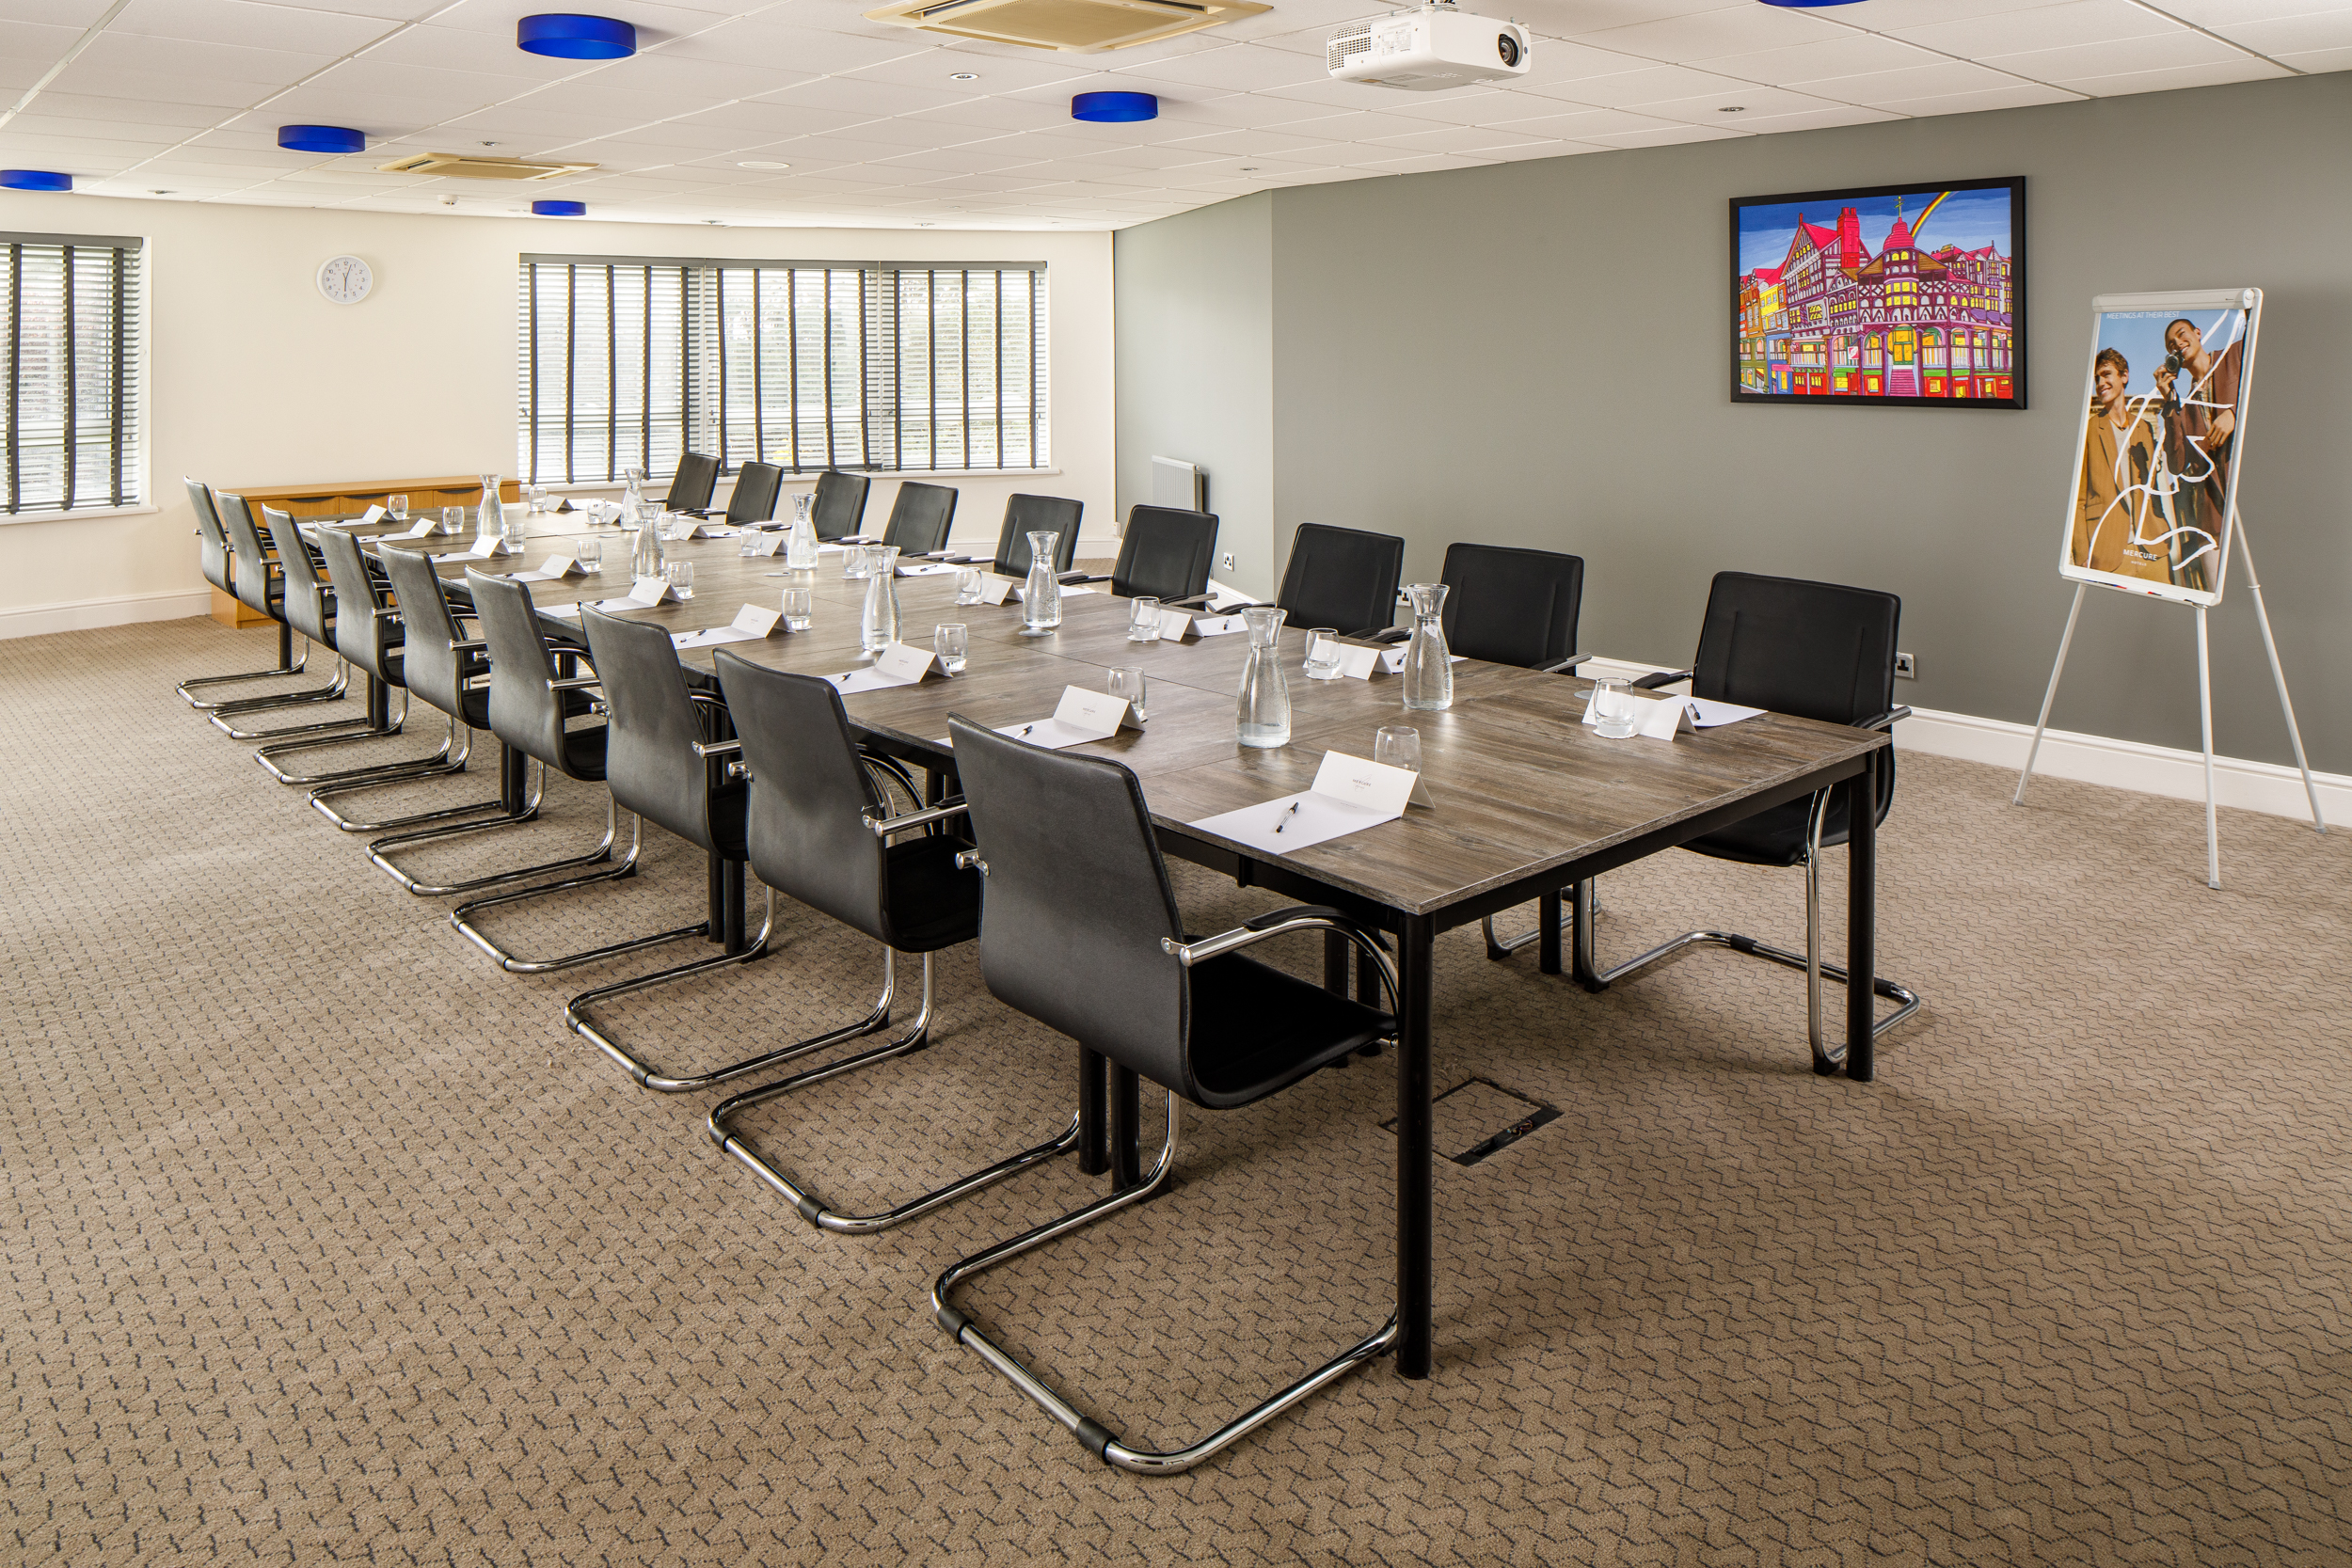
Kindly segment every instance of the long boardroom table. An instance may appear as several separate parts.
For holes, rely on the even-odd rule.
[[[935,624],[959,621],[970,627],[970,660],[963,674],[845,696],[845,708],[868,743],[944,775],[953,770],[947,715],[996,726],[1048,717],[1067,684],[1102,691],[1110,666],[1140,666],[1148,674],[1147,728],[1075,750],[1116,758],[1139,777],[1164,851],[1301,901],[1332,905],[1398,941],[1398,1370],[1411,1379],[1432,1371],[1433,1172],[1431,1034],[1434,941],[1438,934],[1565,887],[1824,788],[1845,787],[1850,813],[1847,1076],[1872,1079],[1876,767],[1892,743],[1885,734],[1772,714],[1669,740],[1601,738],[1581,722],[1588,682],[1474,660],[1457,663],[1450,710],[1405,712],[1402,677],[1316,682],[1296,673],[1303,636],[1286,627],[1281,644],[1294,710],[1292,744],[1278,750],[1242,749],[1235,740],[1234,702],[1248,641],[1242,633],[1187,642],[1129,642],[1127,603],[1106,592],[1063,593],[1061,628],[1040,638],[1022,637],[1019,604],[956,606],[953,574],[900,579],[902,641],[927,646]],[[1411,807],[1403,819],[1276,857],[1194,826],[1197,820],[1309,787],[1326,749],[1369,757],[1377,727],[1399,722],[1418,728],[1431,808]],[[460,597],[463,570],[526,571],[584,533],[602,537],[606,561],[599,576],[530,584],[549,635],[580,640],[580,622],[547,610],[628,593],[628,532],[549,515],[519,557],[461,562],[462,540],[419,540]],[[813,577],[816,620],[808,630],[723,645],[743,657],[794,673],[834,675],[859,667],[864,581],[843,578],[840,555],[827,553]],[[786,582],[781,558],[740,558],[738,538],[669,545],[695,567],[694,597],[631,613],[677,633],[728,625],[745,602],[774,606]],[[691,677],[711,679],[708,649],[680,653]],[[1344,984],[1344,972],[1327,959],[1327,983]]]

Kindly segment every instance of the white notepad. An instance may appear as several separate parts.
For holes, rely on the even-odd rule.
[[[1142,732],[1144,725],[1135,715],[1128,700],[1072,685],[1067,687],[1054,714],[1046,719],[997,727],[997,732],[1047,749],[1058,749],[1109,738],[1123,729]]]
[[[1419,772],[1327,751],[1311,789],[1195,821],[1191,825],[1268,853],[1287,853],[1397,820],[1409,804],[1431,804]]]

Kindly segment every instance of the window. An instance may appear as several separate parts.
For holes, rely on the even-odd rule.
[[[0,310],[10,350],[5,384],[0,386],[0,418],[5,418],[5,512],[10,517],[135,505],[144,502],[139,394],[143,337],[139,268],[144,246],[137,238],[0,233]]]
[[[798,472],[831,467],[888,471],[1036,469],[1048,466],[1046,279],[1043,263],[972,264],[807,263],[525,255],[521,260],[518,325],[518,475],[532,483],[616,483],[628,467],[666,475],[685,450],[715,454],[726,470],[758,460]]]

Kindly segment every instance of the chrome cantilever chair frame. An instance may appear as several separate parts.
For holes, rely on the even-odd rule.
[[[323,794],[358,792],[463,771],[470,752],[470,736],[452,715],[438,749],[429,755],[352,768],[296,782],[279,774],[281,782],[313,783],[310,800],[343,832],[385,831],[389,828],[434,818],[434,814],[422,814],[387,823],[355,823],[319,802]],[[337,649],[342,654],[343,628],[358,611],[353,606],[365,605],[369,616],[358,659],[373,677],[392,681],[389,667],[394,646],[383,641],[387,629],[405,626],[399,608],[379,603],[374,579],[351,536],[337,531],[328,536],[336,548],[326,550],[329,581],[337,588]],[[402,719],[385,733],[402,731],[411,711],[412,694],[402,685]],[[344,573],[337,573],[337,551],[349,547]],[[356,567],[357,578],[347,576]]]
[[[782,1196],[802,1218],[818,1229],[842,1234],[870,1234],[911,1221],[1033,1165],[1077,1148],[1081,1118],[1075,1115],[1055,1137],[882,1211],[862,1215],[835,1212],[823,1198],[779,1167],[733,1125],[745,1111],[783,1096],[925,1048],[933,1006],[933,954],[924,953],[922,959],[921,1008],[912,1028],[893,1040],[770,1085],[740,1093],[712,1109],[705,1127],[711,1141]],[[876,1008],[861,1023],[803,1042],[762,1062],[788,1059],[883,1028],[888,1024],[896,952],[884,948],[884,989]],[[893,817],[868,818],[869,827],[878,838],[943,823],[966,812],[963,803],[957,802]]]
[[[268,705],[269,698],[207,700],[199,696],[191,689],[303,673],[307,660],[307,642],[302,659],[294,657],[292,629],[281,621],[278,624],[278,667],[245,673],[192,677],[178,682],[175,689],[195,710],[207,713],[230,706]],[[183,476],[183,483],[198,513],[198,525],[194,531],[208,551],[217,552],[219,569],[216,576],[212,559],[204,562],[204,575],[210,586],[234,598],[233,552],[208,485]]]
[[[503,811],[503,803],[495,800],[466,806],[443,808],[375,821],[360,821],[347,817],[326,802],[337,798],[392,785],[465,772],[470,758],[472,730],[447,714],[447,732],[438,752],[427,757],[388,767],[383,777],[329,784],[312,789],[310,796],[312,806],[344,832],[385,832],[485,811]]]
[[[302,751],[395,736],[403,731],[407,714],[407,692],[402,689],[400,715],[392,718],[386,686],[373,669],[366,670],[368,704],[361,715],[286,732],[298,736],[261,746],[254,753],[255,761],[280,784],[312,786],[361,781],[400,764],[376,764],[315,774],[290,774],[278,765],[278,758]],[[341,614],[346,608],[332,584],[319,576],[323,551],[314,551],[289,513],[263,507],[277,552],[282,587],[280,605],[290,626],[300,612],[307,620],[299,628],[307,639],[315,641],[322,636],[334,647],[344,680],[355,664],[341,649]],[[300,555],[299,568],[289,563],[289,548]],[[305,607],[298,612],[294,600],[298,594],[305,596]],[[362,603],[371,612],[376,608],[372,594]]]
[[[1215,1431],[1184,1448],[1163,1451],[1134,1448],[1077,1407],[990,1338],[977,1319],[953,1303],[953,1294],[962,1282],[1159,1193],[1171,1172],[1181,1127],[1181,1098],[1168,1090],[1167,1131],[1156,1163],[1138,1184],[1117,1192],[952,1264],[939,1275],[930,1291],[933,1319],[954,1340],[971,1349],[1072,1434],[1089,1453],[1115,1467],[1144,1475],[1173,1475],[1196,1466],[1333,1382],[1390,1351],[1399,1336],[1399,1317],[1393,1311],[1379,1329]],[[1397,976],[1389,957],[1353,923],[1318,914],[1298,913],[1257,930],[1246,926],[1207,939],[1181,943],[1163,938],[1162,947],[1186,968],[1278,935],[1311,928],[1338,933],[1353,942],[1375,967],[1388,990],[1392,1009],[1397,1004]]]
[[[326,686],[215,704],[206,714],[212,723],[233,740],[266,740],[346,727],[356,721],[348,719],[261,730],[238,730],[234,721],[243,715],[342,699],[348,692],[349,668],[338,654],[336,675]],[[239,529],[223,531],[234,547],[240,538],[250,542],[247,549],[232,549],[232,557],[250,554],[260,577],[257,584],[262,603],[247,596],[243,583],[233,596],[244,606],[268,615],[278,626],[282,665],[295,633],[283,610],[284,567],[262,541],[260,530],[254,525],[249,505],[241,497],[230,495],[241,518]],[[306,668],[310,641],[305,637],[303,657],[293,667]],[[269,608],[269,590],[278,588],[278,608]]]

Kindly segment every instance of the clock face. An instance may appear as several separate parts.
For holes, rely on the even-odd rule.
[[[367,263],[355,256],[343,255],[330,259],[322,264],[317,275],[317,285],[321,293],[329,302],[341,305],[354,305],[364,299],[373,288],[373,274]]]

